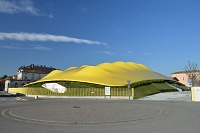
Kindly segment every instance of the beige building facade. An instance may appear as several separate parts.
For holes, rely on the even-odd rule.
[[[185,71],[179,71],[181,72],[176,72],[172,73],[171,77],[174,78],[178,79],[178,81],[188,87],[191,87],[189,83],[189,79],[188,76]]]
[[[186,73],[186,71],[174,72],[171,77],[175,79],[175,78],[181,83],[188,87],[199,87],[200,85],[200,71],[198,70],[194,71],[191,71]],[[189,74],[190,78],[188,76]]]

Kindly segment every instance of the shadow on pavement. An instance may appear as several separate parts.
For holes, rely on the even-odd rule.
[[[0,97],[16,97],[16,95],[0,95]]]
[[[26,96],[23,94],[18,93],[14,94],[11,94],[4,91],[0,91],[0,97],[13,97]]]

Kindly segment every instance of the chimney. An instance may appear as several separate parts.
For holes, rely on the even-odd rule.
[[[34,64],[31,64],[31,68],[33,69],[34,68]]]

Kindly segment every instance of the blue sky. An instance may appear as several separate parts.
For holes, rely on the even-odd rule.
[[[194,62],[200,65],[200,0],[0,0],[0,77],[4,75],[17,75],[17,69],[21,66],[30,64],[51,66],[63,70],[67,69],[68,67],[75,66],[79,67],[83,65],[97,65],[104,62],[111,62],[119,61],[140,63],[146,65],[152,70],[168,76],[173,72],[182,70],[187,65],[188,61]]]

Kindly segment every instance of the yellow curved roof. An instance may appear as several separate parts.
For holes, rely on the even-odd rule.
[[[35,82],[31,83],[32,84],[39,82],[52,81],[75,81],[91,83],[104,85],[109,86],[122,86],[127,85],[127,80],[131,80],[131,84],[132,83],[145,80],[160,79],[171,80],[171,79],[165,76],[155,72],[146,66],[142,64],[137,64],[133,62],[122,62],[118,61],[120,62],[108,63],[103,63],[96,66],[90,66],[86,65],[79,67],[71,67],[65,70],[66,71],[55,70],[53,71],[43,78]]]

